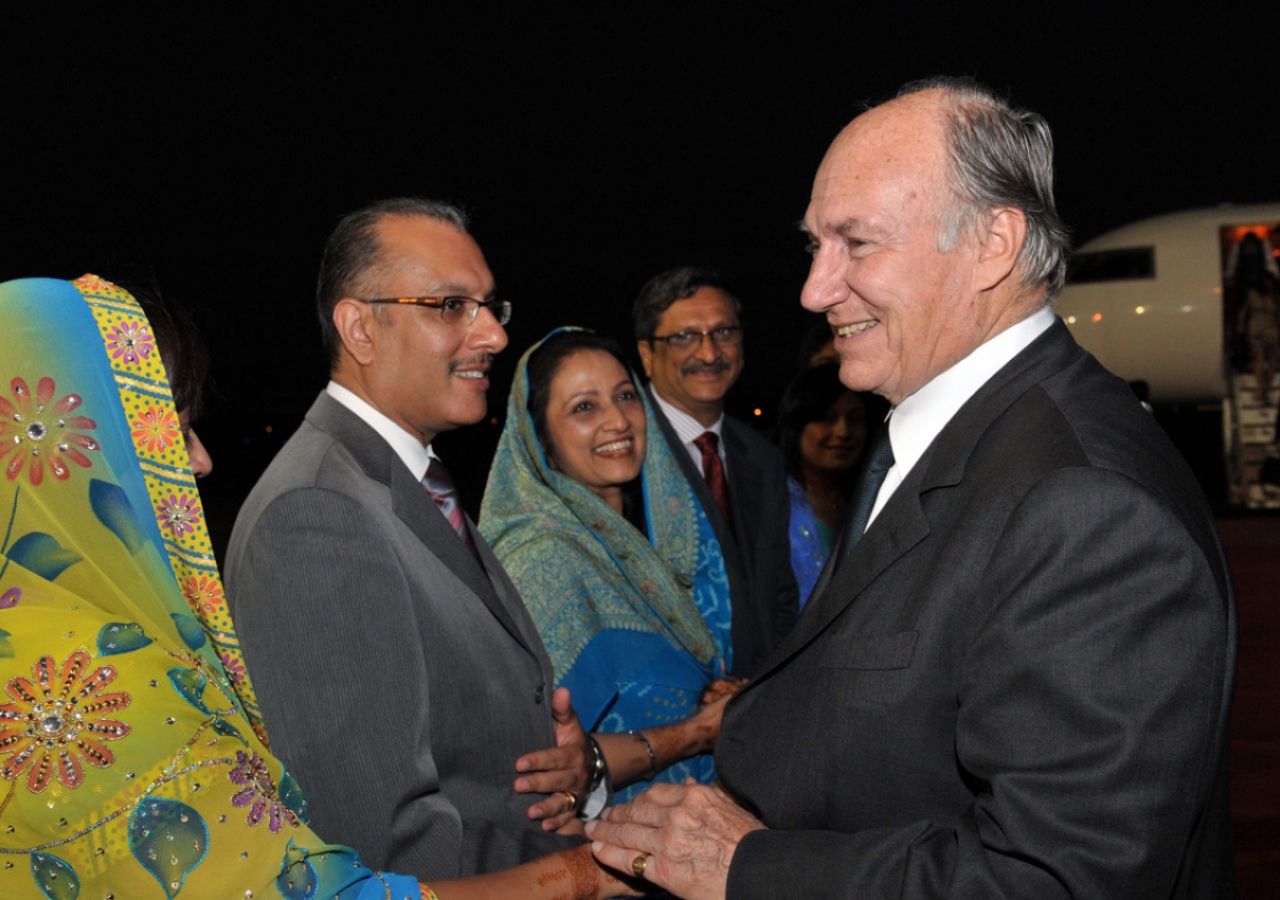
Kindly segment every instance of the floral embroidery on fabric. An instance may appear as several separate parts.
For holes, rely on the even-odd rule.
[[[240,684],[246,679],[246,671],[243,662],[227,653],[223,653],[220,657],[227,673],[235,684]]]
[[[196,496],[182,493],[161,500],[157,508],[157,519],[162,529],[168,529],[174,539],[181,539],[184,534],[194,533],[196,524],[201,520],[201,509]]]
[[[216,578],[196,575],[188,578],[183,582],[182,589],[183,594],[192,609],[198,612],[203,609],[207,613],[211,615],[217,613],[217,607],[224,602],[223,589]]]
[[[15,586],[4,592],[0,597],[0,609],[6,609],[17,605],[21,598],[22,594],[22,589]]]
[[[86,469],[93,464],[81,450],[96,451],[101,448],[94,438],[78,432],[96,429],[96,422],[84,416],[69,416],[83,403],[80,396],[69,393],[50,406],[56,389],[54,379],[45,376],[39,380],[34,397],[24,378],[16,377],[9,383],[13,401],[0,397],[0,459],[11,456],[5,468],[8,480],[15,480],[27,464],[29,483],[34,486],[42,484],[46,457],[53,475],[60,480],[66,480],[70,473],[68,461]]]
[[[131,423],[133,429],[132,435],[136,445],[142,450],[150,454],[162,452],[177,444],[181,439],[181,431],[178,417],[172,410],[158,407],[147,407],[135,421]]]
[[[152,352],[156,349],[154,337],[145,323],[136,321],[125,321],[106,334],[107,348],[113,358],[132,365],[149,358]]]
[[[91,659],[85,650],[76,650],[58,667],[53,657],[45,656],[32,666],[32,679],[16,677],[7,682],[5,690],[14,701],[0,706],[0,755],[11,754],[0,768],[0,778],[11,780],[28,771],[26,786],[32,793],[41,793],[55,777],[65,787],[75,789],[85,780],[81,759],[98,768],[106,768],[116,760],[113,751],[101,742],[121,739],[130,733],[131,725],[101,716],[126,708],[132,700],[127,692],[102,692],[116,677],[116,668],[102,665],[85,675]]]
[[[270,775],[266,765],[257,753],[248,754],[243,751],[236,751],[237,766],[230,771],[229,777],[235,784],[246,786],[232,797],[232,804],[237,807],[251,806],[246,822],[253,827],[267,817],[269,830],[274,833],[279,831],[285,821],[295,828],[301,825],[297,815],[279,800],[275,784]]]
[[[116,285],[98,276],[90,274],[85,274],[71,283],[77,287],[93,293],[107,292],[114,289]]]

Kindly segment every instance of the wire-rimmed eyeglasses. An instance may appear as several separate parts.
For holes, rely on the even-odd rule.
[[[473,324],[481,308],[488,308],[500,325],[505,326],[510,321],[512,308],[510,302],[506,300],[492,299],[483,301],[463,296],[445,296],[443,297],[417,297],[372,299],[354,298],[369,304],[387,304],[414,305],[438,309],[442,320],[447,324]]]
[[[706,331],[683,331],[664,336],[655,335],[650,338],[651,341],[663,341],[671,348],[675,350],[688,350],[700,344],[704,338],[710,338],[716,347],[727,347],[736,346],[742,341],[742,326],[722,326]]]

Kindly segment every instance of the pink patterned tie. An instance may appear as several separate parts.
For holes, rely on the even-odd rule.
[[[453,529],[465,543],[470,551],[478,558],[478,554],[466,527],[464,512],[459,502],[456,484],[445,466],[437,459],[432,457],[422,483]]]

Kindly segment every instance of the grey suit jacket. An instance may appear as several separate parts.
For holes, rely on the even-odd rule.
[[[385,441],[351,412],[323,392],[247,499],[233,529],[226,569],[228,596],[272,745],[307,794],[311,825],[327,840],[353,846],[368,866],[434,880],[502,868],[580,842],[546,834],[525,813],[537,796],[514,793],[515,760],[524,753],[555,745],[550,704],[552,668],[523,603],[478,531],[471,529],[485,568],[476,562],[424,489]]]
[[[737,849],[729,876],[729,897],[990,898],[1205,898],[1236,896],[1227,786],[1227,727],[1236,646],[1233,601],[1212,517],[1188,468],[1126,386],[1079,348],[1059,321],[978,391],[936,438],[843,564],[825,573],[792,634],[727,708],[715,755],[723,783],[773,829],[751,833]]]
[[[728,478],[734,523],[728,524],[711,494],[702,475],[656,401],[650,404],[661,431],[708,517],[724,555],[729,579],[732,610],[733,674],[750,678],[793,626],[799,611],[798,587],[790,560],[789,518],[790,506],[784,461],[780,451],[744,423],[725,415],[722,438],[728,463]]]

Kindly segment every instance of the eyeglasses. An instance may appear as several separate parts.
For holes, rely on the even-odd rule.
[[[696,346],[700,346],[704,338],[709,338],[717,348],[731,347],[739,345],[742,340],[742,326],[721,326],[706,332],[696,331],[684,331],[665,336],[653,335],[649,341],[664,341],[672,350],[688,350]]]
[[[512,308],[510,301],[494,299],[483,301],[463,296],[446,296],[444,297],[419,297],[376,299],[353,298],[369,304],[392,304],[413,305],[438,309],[442,320],[447,324],[473,324],[481,308],[488,308],[500,326],[505,326],[510,321]]]

